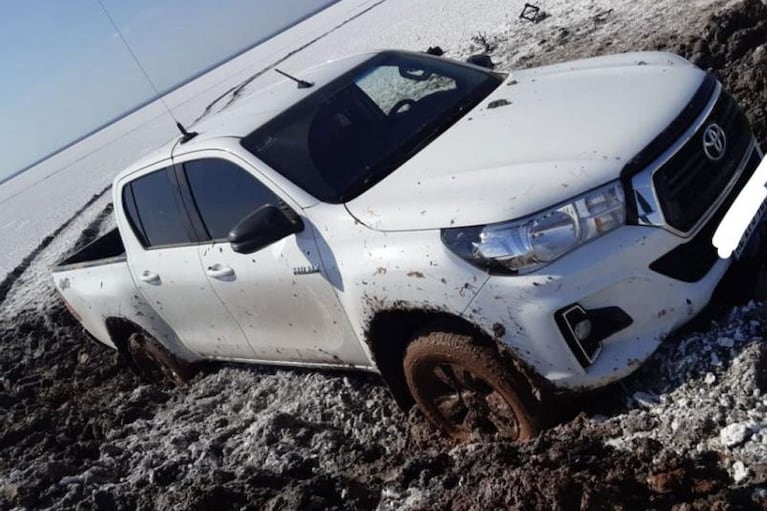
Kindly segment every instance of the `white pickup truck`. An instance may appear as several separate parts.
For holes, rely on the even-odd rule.
[[[744,114],[713,76],[670,53],[639,53],[608,56],[502,74],[483,68],[419,53],[384,51],[349,57],[313,68],[251,96],[120,173],[112,186],[117,229],[63,260],[53,271],[54,282],[70,310],[96,339],[119,350],[145,376],[184,380],[198,361],[217,360],[379,371],[401,405],[417,404],[434,424],[456,439],[489,434],[523,441],[537,433],[550,396],[603,386],[631,373],[675,330],[703,309],[734,259],[747,259],[762,246],[758,228],[767,168]],[[728,250],[711,243],[717,231],[734,242]],[[745,220],[731,215],[738,200],[749,211]]]

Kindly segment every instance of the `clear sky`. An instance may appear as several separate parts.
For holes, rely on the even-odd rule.
[[[154,96],[154,92],[134,62],[96,0],[31,0],[5,3],[0,8],[0,161],[0,181],[23,168]],[[335,0],[102,0],[104,4],[158,89],[167,90],[206,68],[230,56]]]

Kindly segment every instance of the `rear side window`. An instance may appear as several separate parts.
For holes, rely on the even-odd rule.
[[[171,173],[167,168],[143,176],[131,182],[123,188],[123,200],[126,214],[133,230],[142,245],[147,248],[159,246],[185,244],[193,241],[186,215],[179,201],[175,183],[171,179]]]
[[[221,159],[209,158],[184,163],[184,169],[193,198],[211,239],[217,240],[226,239],[232,228],[246,216],[260,207],[269,203],[276,206],[280,204],[281,200],[252,175],[235,164]]]

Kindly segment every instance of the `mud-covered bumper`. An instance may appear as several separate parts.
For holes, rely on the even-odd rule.
[[[468,317],[496,336],[520,358],[556,387],[569,390],[595,388],[620,379],[638,368],[656,349],[666,336],[687,322],[705,307],[734,258],[719,259],[711,241],[713,234],[730,207],[731,201],[691,238],[682,238],[662,228],[645,226],[626,226],[574,252],[534,274],[521,276],[494,276],[488,280],[466,311]],[[605,333],[598,341],[598,349],[588,351],[594,357],[586,356],[573,339],[577,335],[562,322],[561,313],[575,307],[584,312],[582,319],[592,311],[601,312],[589,317],[590,330]],[[748,243],[738,250],[739,258],[753,260],[764,256],[767,240],[763,217],[762,223],[749,231]],[[604,311],[609,311],[613,318],[605,320]]]

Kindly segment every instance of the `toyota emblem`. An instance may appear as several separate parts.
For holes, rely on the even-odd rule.
[[[723,157],[726,151],[727,139],[725,132],[717,123],[711,123],[704,132],[703,137],[703,146],[706,156],[713,161],[718,161]]]

